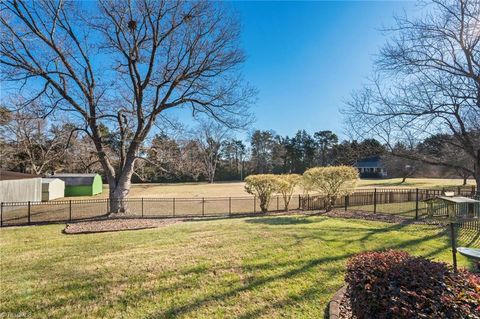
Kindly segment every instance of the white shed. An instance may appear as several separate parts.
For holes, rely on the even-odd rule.
[[[42,201],[47,201],[55,199],[64,197],[65,195],[65,183],[63,180],[56,178],[42,178]]]
[[[15,202],[40,201],[42,194],[41,177],[36,175],[7,171],[0,169],[0,202]]]

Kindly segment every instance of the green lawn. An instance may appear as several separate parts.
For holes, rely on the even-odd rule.
[[[8,317],[22,315],[29,318],[213,318],[279,318],[322,318],[330,298],[342,284],[346,260],[350,256],[361,251],[386,248],[397,248],[438,260],[449,261],[451,256],[446,235],[431,226],[389,224],[367,221],[335,219],[316,216],[273,216],[187,222],[160,229],[81,235],[65,235],[61,233],[63,225],[54,225],[0,229],[1,253],[0,314]],[[469,266],[463,257],[459,257],[459,264]]]

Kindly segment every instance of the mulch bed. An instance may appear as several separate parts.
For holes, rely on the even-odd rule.
[[[357,317],[353,315],[350,304],[350,299],[348,293],[346,292],[343,296],[340,303],[339,304],[339,319],[356,319]]]
[[[336,210],[332,210],[332,211],[321,214],[322,215],[335,218],[357,219],[386,222],[389,223],[414,224],[424,224],[441,226],[445,223],[445,219],[441,220],[429,219],[423,219],[415,220],[411,218],[390,214],[375,213],[364,211],[350,211]]]
[[[67,224],[64,230],[64,233],[69,234],[82,234],[89,233],[108,232],[128,230],[134,230],[164,227],[182,222],[184,220],[178,219],[115,219],[111,218],[111,219],[96,220],[71,223]]]

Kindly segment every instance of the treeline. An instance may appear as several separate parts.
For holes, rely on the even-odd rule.
[[[164,182],[242,180],[246,175],[268,173],[302,173],[307,169],[315,166],[342,165],[353,165],[358,158],[384,153],[385,149],[377,140],[353,141],[344,141],[340,143],[336,134],[330,131],[320,131],[311,135],[301,129],[293,137],[277,135],[274,131],[254,131],[247,142],[235,138],[226,127],[214,123],[202,123],[195,128],[176,134],[158,133],[139,150],[133,178],[134,182]],[[56,172],[103,172],[95,148],[89,137],[79,130],[74,130],[72,125],[59,122],[52,123],[31,114],[5,112],[1,113],[0,144],[0,166],[5,169],[44,175]],[[124,153],[124,146],[121,139],[106,126],[100,127],[106,153],[120,161]]]
[[[416,159],[420,153],[449,161],[453,166],[460,161],[465,166],[468,157],[449,146],[446,141],[451,138],[447,135],[438,135],[427,139],[413,148],[401,143],[389,148],[373,138],[360,141],[350,140],[340,141],[336,133],[329,131],[320,131],[310,134],[304,130],[300,130],[293,136],[283,136],[271,131],[256,130],[251,133],[247,142],[235,138],[226,127],[214,123],[202,123],[193,129],[174,134],[158,133],[138,151],[134,174],[132,178],[133,182],[161,182],[242,180],[250,174],[279,174],[294,173],[301,174],[309,168],[319,166],[354,165],[357,160],[374,156],[381,156],[389,172],[389,176],[406,178],[417,175],[469,177],[470,173],[466,170],[456,169],[446,166],[438,167],[427,165]],[[76,172],[80,173],[103,172],[94,146],[90,138],[81,131],[73,129],[73,125],[59,121],[55,123],[23,113],[0,112],[0,167],[11,170],[46,175],[56,172]],[[125,153],[123,141],[107,127],[102,126],[100,129],[106,152],[120,162]]]

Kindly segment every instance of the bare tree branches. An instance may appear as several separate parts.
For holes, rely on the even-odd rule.
[[[381,51],[377,61],[375,77],[363,90],[354,94],[345,111],[347,123],[356,135],[365,136],[374,136],[381,139],[392,148],[398,141],[407,144],[416,143],[434,134],[447,134],[454,137],[450,144],[468,155],[475,163],[474,168],[462,167],[468,170],[472,169],[477,182],[480,183],[480,98],[480,0],[435,0],[426,5],[423,16],[417,19],[410,19],[406,17],[397,18],[396,27],[388,30],[394,34],[391,39]],[[425,163],[437,165],[452,165],[459,166],[458,162],[451,164],[436,157],[416,156]]]
[[[182,107],[190,108],[194,116],[204,115],[233,128],[242,127],[249,119],[248,106],[256,92],[244,84],[237,67],[245,58],[238,45],[240,28],[236,20],[219,3],[170,1],[119,1],[103,0],[97,3],[99,14],[95,14],[95,9],[87,9],[81,3],[50,0],[31,2],[20,0],[8,0],[1,3],[0,27],[2,40],[0,44],[0,63],[2,67],[2,81],[11,82],[10,90],[27,92],[31,101],[41,97],[49,97],[55,112],[65,113],[78,128],[85,129],[93,142],[100,162],[110,184],[111,196],[122,198],[128,194],[130,180],[139,150],[165,110]],[[107,150],[107,143],[102,135],[102,126],[118,134],[119,146],[113,158]]]

